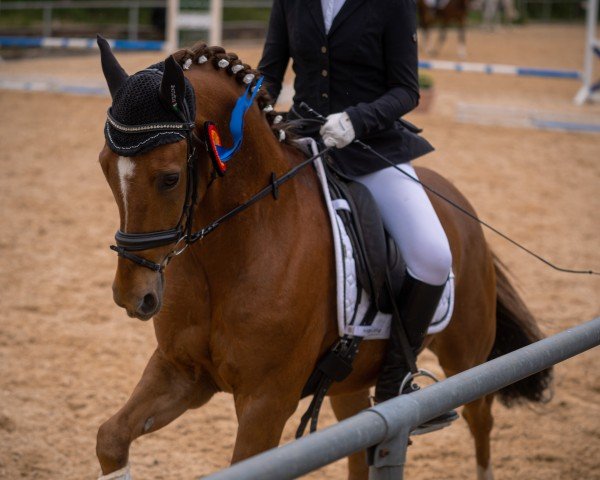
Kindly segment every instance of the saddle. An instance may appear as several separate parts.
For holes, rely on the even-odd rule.
[[[338,205],[336,212],[342,220],[353,252],[356,269],[357,288],[364,290],[371,302],[362,318],[355,320],[362,326],[369,326],[379,312],[391,313],[395,311],[394,300],[399,294],[404,278],[406,267],[400,251],[392,237],[385,230],[382,219],[375,201],[367,188],[343,175],[326,158],[323,164],[329,193],[333,205]],[[334,381],[342,381],[351,373],[353,361],[363,337],[344,334],[319,361],[304,387],[302,393],[302,398],[310,395],[314,395],[311,403],[302,418],[295,437],[301,437],[310,419],[310,433],[316,430],[321,405],[329,388]],[[358,310],[355,304],[354,312]]]
[[[399,249],[392,238],[385,230],[377,205],[367,187],[353,181],[335,168],[332,159],[325,156],[322,163],[323,171],[318,175],[326,178],[327,190],[332,204],[338,204],[333,215],[342,220],[352,253],[358,291],[369,298],[367,307],[362,309],[355,303],[353,311],[352,326],[340,332],[340,337],[318,362],[302,391],[302,398],[313,395],[313,399],[302,418],[295,437],[301,437],[310,420],[310,433],[316,430],[321,406],[329,388],[334,381],[343,381],[352,371],[352,363],[366,332],[377,330],[377,327],[369,329],[380,313],[388,314],[400,320],[395,301],[399,296],[405,276],[406,266]],[[322,119],[293,109],[284,117],[292,133],[303,138],[296,139],[297,145],[311,155],[318,153],[314,138],[318,137]],[[414,356],[406,337],[401,340],[403,352],[410,364],[414,362]],[[403,120],[407,129],[420,133],[419,128]],[[355,318],[360,309],[360,318]],[[362,295],[357,295],[357,303]]]
[[[336,210],[342,220],[351,243],[356,265],[357,287],[364,289],[377,310],[384,313],[392,313],[392,300],[390,293],[395,298],[399,293],[405,274],[406,266],[399,249],[393,239],[384,228],[383,222],[374,198],[367,188],[361,184],[351,180],[335,169],[333,165],[326,161],[324,167],[330,194],[333,203],[345,202],[348,207]],[[388,273],[391,281],[392,292],[387,288],[386,280]]]

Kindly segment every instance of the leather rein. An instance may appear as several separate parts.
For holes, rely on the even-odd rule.
[[[208,153],[210,146],[206,138],[201,138],[194,132],[195,126],[194,122],[166,123],[132,126],[123,125],[113,119],[109,113],[108,120],[113,127],[126,133],[139,133],[167,131],[179,131],[185,134],[187,146],[187,175],[185,201],[180,218],[176,226],[170,229],[150,232],[136,233],[125,232],[119,229],[115,235],[115,245],[111,245],[110,249],[116,252],[119,256],[161,274],[171,260],[185,251],[192,244],[204,238],[225,221],[240,213],[271,193],[276,200],[279,195],[279,186],[293,177],[302,169],[331,149],[331,146],[305,160],[278,178],[272,172],[270,183],[246,201],[223,215],[205,227],[193,233],[193,226],[194,210],[197,202],[198,180],[198,167],[199,155],[195,143],[201,143]],[[173,250],[166,255],[159,264],[140,256],[136,252],[158,248],[169,245],[174,245]],[[212,179],[219,178],[216,171]]]

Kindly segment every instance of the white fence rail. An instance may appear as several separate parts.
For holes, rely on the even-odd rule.
[[[378,405],[338,424],[278,448],[268,451],[221,471],[203,478],[207,480],[244,480],[249,479],[274,480],[293,479],[361,450],[371,448],[374,461],[370,471],[371,480],[402,479],[409,433],[414,427],[444,412],[470,402],[590,349],[600,345],[600,316],[586,323],[577,326],[471,369],[409,395],[403,395]]]
[[[128,11],[128,24],[127,28],[129,40],[137,40],[139,31],[141,9],[167,8],[170,0],[58,0],[24,1],[11,0],[7,1],[0,1],[0,15],[2,11],[37,10],[41,13],[43,37],[51,37],[53,32],[53,21],[56,11],[63,11],[77,9],[92,9],[96,10],[111,9],[120,9]],[[223,0],[223,7],[240,9],[271,8],[273,0]],[[210,0],[181,0],[181,9],[189,11],[209,11]],[[15,41],[9,46],[18,46],[25,47],[32,46],[23,42],[19,43]],[[242,28],[245,22],[233,22]],[[248,21],[248,25],[255,26],[256,22]]]

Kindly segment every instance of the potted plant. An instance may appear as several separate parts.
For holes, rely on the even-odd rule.
[[[419,105],[416,110],[417,112],[422,113],[426,113],[430,111],[433,100],[435,90],[434,89],[434,82],[432,76],[428,74],[419,73],[418,82],[419,80],[420,98]]]

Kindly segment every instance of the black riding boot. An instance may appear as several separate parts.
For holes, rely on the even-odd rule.
[[[420,281],[414,278],[407,272],[397,303],[398,310],[402,324],[394,316],[392,320],[390,336],[386,353],[376,386],[375,395],[375,402],[379,403],[400,395],[401,381],[411,372],[402,350],[401,343],[402,328],[404,328],[411,349],[416,357],[421,349],[433,316],[444,290],[445,284],[440,286],[433,286]],[[438,423],[446,423],[458,417],[453,410],[437,418]],[[416,389],[410,382],[401,393],[410,393]]]

